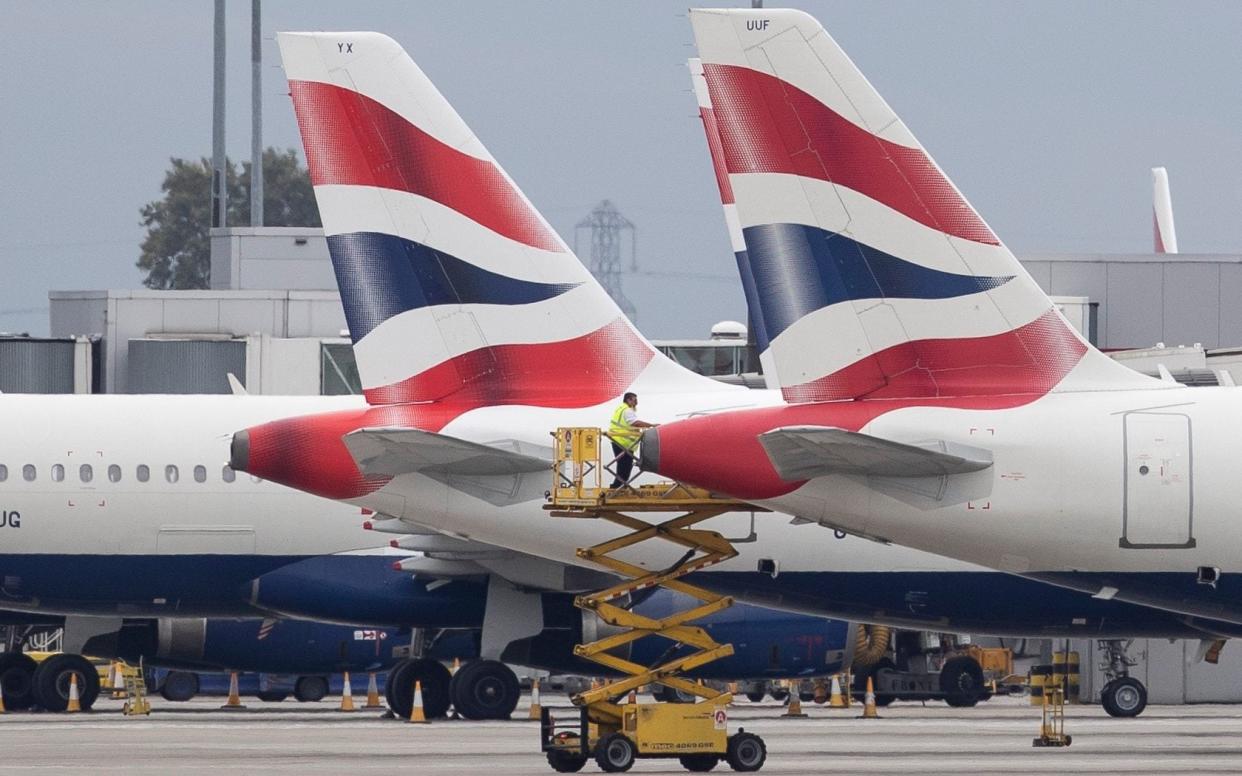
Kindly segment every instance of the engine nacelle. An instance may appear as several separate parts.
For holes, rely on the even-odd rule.
[[[140,658],[147,664],[190,670],[228,670],[300,674],[384,670],[398,659],[394,652],[403,654],[410,641],[409,630],[361,628],[294,620],[237,620],[190,618],[162,618],[158,620],[128,622],[118,631],[88,640],[83,652],[97,657],[119,658],[136,665]]]
[[[734,654],[689,673],[693,678],[744,679],[824,675],[840,671],[852,659],[853,641],[848,622],[783,612],[739,604],[696,622],[719,643],[734,645]],[[503,660],[560,673],[601,674],[600,665],[573,656],[573,645],[602,638],[620,630],[601,622],[593,613],[574,609],[570,596],[544,596],[545,630],[536,636],[512,643],[503,655]],[[684,647],[669,654],[670,641],[657,637],[648,637],[635,642],[615,654],[643,665],[652,665],[692,651]],[[653,618],[665,618],[694,604],[691,598],[665,590],[658,590],[633,607],[634,612]]]
[[[349,555],[339,554],[314,557],[276,569],[254,580],[251,585],[250,602],[261,609],[290,617],[346,624],[366,623],[378,627],[477,628],[482,623],[486,599],[486,582],[459,578],[447,582],[415,577],[408,572],[394,569],[392,564],[402,556],[369,554]]]

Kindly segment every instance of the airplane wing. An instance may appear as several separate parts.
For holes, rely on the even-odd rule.
[[[343,441],[364,475],[397,475],[415,472],[432,475],[480,476],[509,475],[549,471],[552,461],[528,454],[477,443],[446,435],[409,428],[362,428],[346,434]]]
[[[803,480],[834,474],[851,474],[886,477],[940,477],[983,470],[993,465],[990,451],[941,440],[935,440],[913,444],[895,442],[864,434],[833,427],[800,426],[779,428],[760,435],[759,439],[778,474],[787,481]]]

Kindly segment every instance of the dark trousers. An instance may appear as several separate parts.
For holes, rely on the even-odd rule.
[[[621,487],[631,476],[634,460],[631,452],[613,440],[611,443],[614,454],[617,458],[615,465],[616,476],[610,487],[615,488]]]

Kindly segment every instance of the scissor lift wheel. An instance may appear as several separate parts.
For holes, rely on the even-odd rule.
[[[682,581],[682,577],[737,556],[737,550],[720,534],[693,526],[729,511],[762,511],[749,504],[672,482],[636,487],[628,483],[617,489],[600,488],[601,473],[612,469],[600,460],[601,431],[594,428],[560,428],[555,433],[555,460],[548,509],[553,516],[605,520],[629,530],[623,536],[577,551],[577,556],[613,571],[627,580],[595,593],[576,597],[575,604],[621,632],[574,648],[575,655],[597,662],[622,677],[573,696],[573,703],[580,708],[579,719],[560,727],[546,709],[541,728],[542,746],[553,768],[562,772],[578,770],[592,757],[605,772],[626,771],[636,758],[675,757],[690,771],[708,770],[722,759],[741,772],[759,770],[767,756],[762,739],[751,733],[727,734],[727,708],[733,695],[685,679],[682,674],[734,653],[731,645],[718,643],[692,622],[732,606],[733,599]],[[676,591],[699,602],[686,610],[658,619],[642,616],[618,604],[638,591],[657,586]],[[614,650],[653,635],[695,649],[651,668],[610,654]],[[612,556],[618,552],[653,539],[671,542],[686,550],[679,560],[666,570],[651,571]],[[617,703],[629,693],[650,684],[660,684],[699,699],[689,704],[649,703]],[[678,514],[655,524],[634,515],[653,512]]]

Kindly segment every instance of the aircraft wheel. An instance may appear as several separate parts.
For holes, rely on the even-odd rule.
[[[302,676],[297,679],[294,686],[294,697],[300,702],[319,702],[328,694],[329,688],[327,678],[320,676]]]
[[[498,720],[509,719],[520,698],[520,685],[514,672],[503,663],[492,660],[475,660],[463,666],[451,677],[449,691],[454,708],[464,717],[471,720]]]
[[[282,702],[289,697],[289,692],[285,690],[264,690],[258,692],[257,696],[260,701],[271,703],[275,703]]]
[[[762,702],[765,696],[764,691],[751,691],[744,694],[749,701],[756,703]]]
[[[67,709],[72,676],[77,675],[80,707],[84,711],[90,710],[98,696],[100,684],[98,673],[94,665],[81,656],[72,654],[58,654],[50,657],[39,665],[34,674],[32,686],[35,700],[38,705],[49,711],[62,712]]]
[[[1101,704],[1109,715],[1115,717],[1135,717],[1141,714],[1147,704],[1147,692],[1142,682],[1132,677],[1122,677],[1108,682],[1103,689],[1101,695]]]
[[[441,718],[446,716],[450,705],[450,690],[451,676],[447,668],[438,662],[430,659],[421,659],[404,662],[390,674],[387,682],[389,706],[390,710],[400,718],[408,719],[412,710],[415,680],[421,682],[424,712],[427,718]]]
[[[191,700],[199,691],[199,680],[196,674],[183,671],[171,671],[166,676],[160,690],[161,697],[171,702],[183,702]]]
[[[390,710],[395,714],[396,703],[394,699],[394,691],[396,687],[401,685],[406,684],[404,672],[413,661],[408,660],[403,660],[391,667],[388,672],[385,684],[385,696],[386,704]]]
[[[33,690],[33,678],[38,665],[33,659],[24,653],[14,652],[0,655],[0,690],[5,708],[9,710],[22,710],[30,708],[35,702]]]

